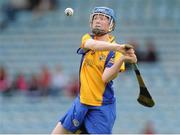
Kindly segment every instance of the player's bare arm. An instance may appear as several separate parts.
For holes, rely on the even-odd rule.
[[[108,68],[105,68],[104,72],[102,76],[102,80],[107,83],[108,82],[112,80],[117,77],[117,76],[119,72],[119,68],[122,66],[123,62],[136,63],[137,61],[136,54],[135,56],[134,51],[135,50],[131,49],[127,51],[126,54],[121,57],[120,58],[119,60],[114,63],[112,67]]]
[[[134,48],[130,45],[126,44],[123,44],[111,43],[104,41],[99,41],[92,39],[90,39],[86,41],[84,47],[84,48],[93,50],[98,51],[112,51],[110,50],[115,51],[117,51],[123,53],[125,53],[126,48],[129,48],[127,49]]]

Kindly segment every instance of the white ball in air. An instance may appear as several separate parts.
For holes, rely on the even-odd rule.
[[[73,16],[74,10],[71,8],[66,8],[65,11],[64,11],[67,16]]]

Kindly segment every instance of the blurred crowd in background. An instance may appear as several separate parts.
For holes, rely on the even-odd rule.
[[[78,76],[76,75],[74,75],[68,76],[63,73],[63,68],[62,70],[61,66],[57,65],[53,73],[50,71],[49,70],[47,66],[42,66],[40,73],[33,74],[30,76],[25,76],[22,72],[18,73],[17,74],[14,78],[9,78],[8,73],[8,71],[6,71],[6,68],[2,66],[0,68],[0,93],[4,96],[9,97],[14,95],[12,94],[16,94],[19,92],[26,94],[24,95],[35,96],[60,96],[65,95],[73,98],[74,97],[77,95],[79,86]]]
[[[2,18],[0,22],[0,28],[1,30],[6,28],[11,22],[16,21],[16,19],[18,15],[19,12],[30,11],[28,12],[33,12],[34,19],[35,18],[40,17],[42,15],[46,12],[51,11],[49,10],[54,10],[56,9],[58,4],[56,3],[59,1],[55,0],[8,0],[2,5],[1,12]]]

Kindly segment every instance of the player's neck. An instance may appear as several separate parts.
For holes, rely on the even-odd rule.
[[[109,34],[106,34],[102,36],[97,36],[96,39],[102,41],[108,41],[109,39]]]

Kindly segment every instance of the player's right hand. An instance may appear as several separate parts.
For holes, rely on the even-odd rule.
[[[132,56],[129,55],[125,55],[124,57],[124,61],[130,63],[137,63],[137,58],[135,54],[131,55]]]
[[[127,50],[123,57],[123,59],[125,62],[132,63],[137,63],[137,57],[136,57],[134,49],[131,49]]]

